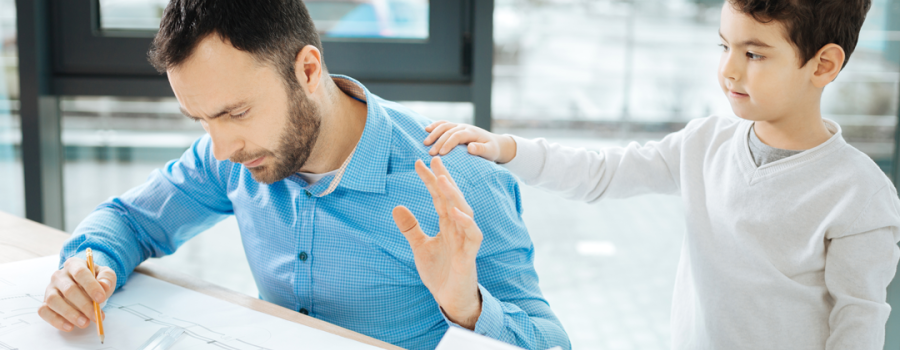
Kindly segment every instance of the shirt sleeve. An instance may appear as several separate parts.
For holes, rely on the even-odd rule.
[[[684,130],[670,134],[660,141],[652,141],[643,145],[633,142],[625,147],[610,147],[595,151],[579,148],[573,148],[550,142],[542,138],[531,140],[513,136],[517,146],[515,159],[502,165],[515,174],[526,184],[555,192],[568,199],[591,202],[604,198],[622,198],[649,193],[675,194],[680,190],[679,172],[682,143],[691,124]]]
[[[154,170],[144,184],[130,190],[121,196],[112,198],[101,204],[84,220],[76,228],[72,236],[65,244],[60,254],[60,268],[69,257],[77,256],[83,259],[87,248],[93,249],[96,265],[109,267],[115,271],[117,278],[116,288],[121,287],[135,268],[146,259],[171,254],[183,243],[233,213],[231,203],[226,194],[226,179],[231,163],[216,161],[212,156],[210,147],[211,143],[208,135],[199,139],[177,160],[170,161],[163,169]]]
[[[886,302],[888,286],[894,278],[900,256],[900,247],[896,246],[900,238],[900,214],[897,196],[891,185],[887,185],[862,211],[861,215],[847,233],[838,236],[829,240],[826,253],[825,282],[829,293],[834,301],[834,306],[829,317],[830,335],[826,343],[826,349],[883,349],[885,338],[885,325],[892,309]]]
[[[476,222],[483,233],[483,241],[476,260],[479,288],[482,298],[482,310],[474,328],[474,332],[527,349],[545,350],[557,346],[567,349],[571,348],[567,334],[540,291],[537,274],[534,268],[534,248],[526,227],[521,217],[521,201],[517,180],[507,171],[497,171],[473,184],[474,177],[469,179],[469,183],[459,183],[460,188],[473,210]],[[452,327],[457,325],[447,320]]]

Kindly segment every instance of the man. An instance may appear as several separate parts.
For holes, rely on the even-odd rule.
[[[62,269],[52,277],[40,315],[49,323],[64,331],[89,325],[91,301],[103,302],[115,288],[122,287],[131,271],[145,259],[173,253],[184,242],[229,215],[236,215],[247,256],[262,299],[408,349],[433,349],[449,326],[458,326],[527,348],[570,347],[566,334],[541,294],[533,264],[533,247],[522,221],[517,182],[506,170],[460,151],[443,157],[451,169],[465,169],[465,173],[449,172],[435,162],[440,177],[454,177],[456,187],[472,204],[455,206],[479,214],[475,221],[484,233],[480,250],[469,241],[467,249],[455,249],[447,222],[440,193],[434,175],[417,160],[430,158],[422,142],[428,121],[398,104],[378,98],[350,77],[328,75],[322,60],[321,43],[304,5],[298,0],[232,1],[174,0],[167,7],[149,55],[152,63],[167,76],[185,115],[199,122],[209,134],[197,140],[183,156],[151,174],[146,183],[102,204],[81,223],[61,253]],[[83,259],[86,248],[92,248],[100,271],[96,279],[87,272]],[[442,232],[441,239],[427,239],[413,230],[416,216],[425,232]],[[402,204],[394,213],[407,241],[391,218],[393,209]],[[423,187],[415,171],[427,182]]]

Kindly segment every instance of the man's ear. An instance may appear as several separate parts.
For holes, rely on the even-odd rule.
[[[298,81],[308,94],[314,93],[320,86],[322,80],[323,68],[321,53],[314,45],[307,45],[298,53],[295,59],[294,68],[295,74]]]
[[[815,65],[815,70],[812,76],[812,81],[813,85],[819,88],[823,88],[837,77],[843,66],[845,58],[845,52],[838,44],[830,43],[821,48],[811,60],[811,64]]]

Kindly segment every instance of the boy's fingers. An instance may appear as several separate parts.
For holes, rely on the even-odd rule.
[[[465,126],[459,125],[452,128],[443,133],[440,137],[435,143],[433,148],[437,148],[442,155],[446,154],[446,152],[442,152],[447,148],[447,140],[455,134],[465,129]],[[452,145],[451,147],[457,145]]]
[[[428,132],[431,132],[434,128],[442,124],[447,123],[447,121],[443,120],[439,120],[441,121],[436,121],[431,124],[424,129]]]
[[[470,154],[483,157],[486,158],[485,155],[486,147],[485,145],[481,143],[477,143],[473,142],[468,144],[467,149]]]
[[[456,125],[452,123],[443,123],[443,124],[436,126],[430,133],[426,138],[424,142],[425,145],[430,145],[441,137],[446,132]]]
[[[401,232],[406,238],[413,249],[414,249],[426,241],[428,236],[422,231],[415,217],[409,210],[409,209],[403,206],[398,206],[393,209],[392,214],[396,225]]]
[[[440,155],[445,155],[451,151],[458,145],[467,143],[473,139],[470,131],[466,129],[460,129],[459,131],[453,132],[451,136],[445,141],[441,147]]]

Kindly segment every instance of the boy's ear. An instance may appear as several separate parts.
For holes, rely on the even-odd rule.
[[[813,85],[819,88],[823,88],[834,80],[843,67],[845,56],[844,50],[838,44],[830,43],[821,48],[812,59],[810,63],[816,67],[813,73],[812,80]]]

